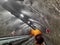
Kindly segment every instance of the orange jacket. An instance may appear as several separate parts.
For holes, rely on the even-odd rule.
[[[39,34],[42,34],[41,30],[35,29],[37,30],[33,30],[32,28],[31,33],[34,37],[35,36]]]
[[[35,30],[32,29],[31,32],[32,35],[35,36],[39,35],[40,34],[41,36],[42,32],[42,31],[37,29]],[[45,45],[43,43],[41,44],[35,44],[38,45]]]

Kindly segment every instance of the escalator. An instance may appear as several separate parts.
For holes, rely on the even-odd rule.
[[[32,20],[35,20],[25,13],[23,13],[24,10],[26,12],[27,11],[28,14],[29,12],[31,13],[30,10],[28,10],[25,5],[22,5],[18,3],[16,1],[10,1],[10,0],[5,1],[2,3],[1,4],[4,9],[8,10],[13,15],[24,22],[24,23],[27,24],[29,27],[33,29],[37,29],[37,28]],[[3,39],[2,38],[0,42],[2,43],[1,45],[3,44],[3,45],[18,45],[22,43],[23,43],[22,45],[24,45],[24,44],[27,45],[27,42],[26,41],[29,40],[28,43],[30,42],[30,45],[31,45],[31,41],[32,39],[31,40],[29,40],[29,36],[26,37],[26,36],[24,36],[22,38],[18,36],[18,37],[15,38],[15,37],[7,37],[7,38],[3,38]],[[40,25],[42,29],[44,26]],[[23,43],[24,41],[25,43]],[[32,19],[32,20],[29,19]],[[43,33],[43,30],[42,30]],[[25,40],[25,39],[27,39]],[[33,40],[34,41],[34,39]],[[3,41],[3,40],[5,40]],[[20,39],[21,39],[21,40]],[[17,42],[16,42],[17,41]],[[2,42],[3,42],[3,43]],[[7,43],[6,42],[7,42]]]

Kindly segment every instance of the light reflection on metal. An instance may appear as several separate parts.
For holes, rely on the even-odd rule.
[[[31,13],[27,11],[22,10],[21,12],[24,14],[30,15]]]
[[[9,44],[11,42],[20,40],[20,44],[22,40],[23,42],[25,39],[29,39],[31,37],[27,35],[24,36],[20,36],[10,37],[5,37],[1,39],[0,38],[1,42],[0,40],[0,45],[4,45],[2,44],[6,45],[5,43],[9,43],[7,45]]]
[[[29,18],[30,21],[37,22],[36,20]]]

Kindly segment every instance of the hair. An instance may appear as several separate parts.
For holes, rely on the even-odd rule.
[[[38,36],[35,36],[36,43],[38,44],[42,44],[44,42],[44,38],[40,35],[36,35]]]

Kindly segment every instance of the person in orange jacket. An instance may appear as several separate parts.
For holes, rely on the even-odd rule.
[[[32,29],[31,32],[31,36],[32,34],[35,38],[36,45],[45,45],[43,44],[44,42],[44,38],[42,36],[42,31],[37,29],[35,30]]]

